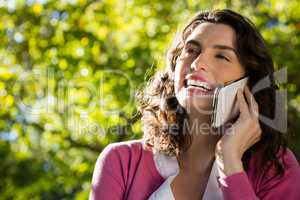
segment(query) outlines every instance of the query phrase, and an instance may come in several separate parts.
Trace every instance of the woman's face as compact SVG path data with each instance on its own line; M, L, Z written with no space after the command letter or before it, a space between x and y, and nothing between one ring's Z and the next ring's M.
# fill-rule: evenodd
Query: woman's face
M197 109L208 114L212 106L212 97L214 89L216 86L224 84L237 79L245 75L245 70L239 61L236 52L236 35L234 30L228 25L210 23L206 22L198 25L188 37L185 42L183 50L177 60L175 71L175 93L179 102L184 108L189 109L187 108Z

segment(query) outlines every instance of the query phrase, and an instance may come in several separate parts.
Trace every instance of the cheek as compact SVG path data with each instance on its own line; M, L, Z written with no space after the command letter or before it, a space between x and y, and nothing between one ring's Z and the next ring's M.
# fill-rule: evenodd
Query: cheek
M219 68L217 69L219 70L215 70L212 74L213 78L215 82L216 83L220 84L224 84L227 80L228 79L227 75L228 77L226 70Z
M230 66L219 66L215 68L214 69L212 72L214 78L216 82L216 83L223 84L224 84L230 81L235 80L241 77L245 74L244 70L238 66L234 67Z

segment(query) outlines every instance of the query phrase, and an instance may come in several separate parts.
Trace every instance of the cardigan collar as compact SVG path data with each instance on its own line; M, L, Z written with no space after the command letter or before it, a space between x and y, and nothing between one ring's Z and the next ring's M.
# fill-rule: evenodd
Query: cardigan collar
M175 156L169 156L162 153L156 152L157 153L153 153L154 162L157 169L161 176L165 179L166 179L171 176L177 175L179 171L179 167L178 162ZM219 173L217 166L216 159L213 164L206 188L203 198L203 200L222 200L223 198L221 188L219 187L218 178L220 176Z

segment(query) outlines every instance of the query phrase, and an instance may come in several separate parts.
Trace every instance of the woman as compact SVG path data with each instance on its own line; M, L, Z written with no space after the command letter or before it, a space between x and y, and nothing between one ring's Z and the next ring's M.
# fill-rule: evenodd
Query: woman
M292 152L287 148L283 134L277 131L260 120L259 115L273 119L275 112L275 97L276 87L273 76L273 62L260 34L249 20L234 12L226 9L199 13L192 19L184 29L181 38L169 52L168 56L169 64L164 72L157 72L156 76L150 81L141 97L141 111L143 115L142 120L144 124L144 139L117 143L107 146L98 158L94 172L90 199L174 199L178 200L211 199L300 199L300 170L299 165ZM238 79L246 75L249 77L248 85L237 93L237 100L239 111L239 115L227 129L222 130L221 134L211 127L212 94L216 87ZM251 89L261 80L267 76L272 85L252 95Z

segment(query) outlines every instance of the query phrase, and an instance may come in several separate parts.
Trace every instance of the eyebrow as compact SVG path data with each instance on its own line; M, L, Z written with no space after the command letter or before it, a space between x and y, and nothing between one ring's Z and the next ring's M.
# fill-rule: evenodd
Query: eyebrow
M235 49L232 47L226 45L222 45L219 44L215 45L212 47L215 49L228 50L232 51L237 55L236 49ZM189 40L185 43L187 44L196 45L194 46L200 47L202 46L200 42L196 40L191 39L193 40Z

